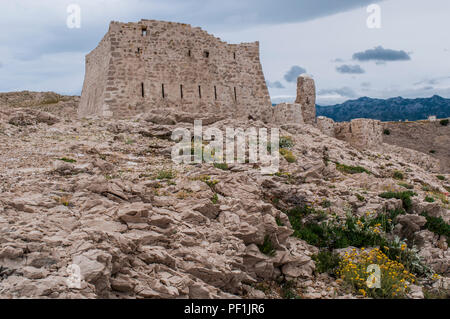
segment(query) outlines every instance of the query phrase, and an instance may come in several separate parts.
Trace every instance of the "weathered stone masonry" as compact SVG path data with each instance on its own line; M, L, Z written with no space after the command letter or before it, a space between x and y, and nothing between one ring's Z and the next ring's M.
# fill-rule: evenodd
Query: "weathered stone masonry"
M200 29L186 24L148 20L142 20L137 23L126 23L112 22L107 33L96 48L86 56L86 72L79 112L79 116L97 115L118 118L140 113L156 108L176 108L182 111L193 112L217 112L239 116L251 115L257 118L269 120L272 115L272 108L259 57L259 43L228 44Z

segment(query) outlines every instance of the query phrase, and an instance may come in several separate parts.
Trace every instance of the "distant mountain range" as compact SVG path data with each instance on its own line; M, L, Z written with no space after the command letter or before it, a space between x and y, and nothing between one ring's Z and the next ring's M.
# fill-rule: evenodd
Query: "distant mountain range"
M435 115L439 118L445 118L450 117L450 99L446 99L436 95L429 98L405 99L401 97L386 99L375 99L367 97L362 97L355 100L350 100L340 104L329 106L324 106L316 105L317 116L325 116L339 122L344 121L348 121L355 118L369 118L384 121L391 121L408 120L413 121L426 119L431 115Z

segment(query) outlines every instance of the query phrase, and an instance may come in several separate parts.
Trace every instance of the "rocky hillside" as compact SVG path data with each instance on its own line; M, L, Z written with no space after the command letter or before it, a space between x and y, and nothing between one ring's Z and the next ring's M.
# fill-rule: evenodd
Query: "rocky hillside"
M357 118L366 118L375 119L383 121L395 121L404 120L414 121L427 119L431 115L435 115L439 118L445 118L450 117L450 99L446 99L436 95L430 98L405 99L401 97L386 99L377 99L364 97L354 100L350 100L338 105L326 106L317 106L317 115L329 117L338 122L347 121Z
M171 133L177 126L192 130L194 119L202 118L205 127L267 127L260 121L219 119L215 116L158 111L123 120L83 119L61 115L59 107L45 111L34 105L19 104L13 107L3 106L0 112L0 297L79 298L364 298L372 297L399 298L449 297L450 256L448 245L450 211L448 199L450 175L439 174L438 162L425 154L386 144L378 151L360 151L341 141L328 137L312 126L285 126L281 131L281 156L280 172L264 176L257 164L174 164L171 160ZM376 263L381 267L381 288L369 289L365 282L367 266ZM73 263L81 269L81 287L69 287L67 281Z
M435 122L423 121L418 121L414 122L387 122L383 123L385 134L382 136L385 143L396 145L420 151L440 160L440 170L443 172L450 173L450 125L442 125L439 120Z

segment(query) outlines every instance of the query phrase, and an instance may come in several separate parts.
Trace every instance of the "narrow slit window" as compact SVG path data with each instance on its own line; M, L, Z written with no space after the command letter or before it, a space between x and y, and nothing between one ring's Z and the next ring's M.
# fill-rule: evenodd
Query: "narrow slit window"
M137 49L137 53L140 54L141 53L141 49L139 46Z
M165 91L164 84L162 84L162 97L165 98Z
M183 85L180 85L180 94L182 100L183 98Z
M233 56L234 60L236 60L236 53L234 51Z
M235 86L234 88L234 98L236 102L237 100L237 91Z
M201 88L200 84L198 87L199 95L200 100L202 97Z
M214 90L215 100L217 100L217 88L218 87L214 86Z
M141 94L143 98L145 97L144 84L145 83L141 83Z
M188 57L191 57L191 50L188 50Z
M206 50L205 50L203 55L204 55L205 58L209 58L210 54L210 52Z
M144 28L142 30L142 36L145 36L143 37L147 36L147 30L148 29Z

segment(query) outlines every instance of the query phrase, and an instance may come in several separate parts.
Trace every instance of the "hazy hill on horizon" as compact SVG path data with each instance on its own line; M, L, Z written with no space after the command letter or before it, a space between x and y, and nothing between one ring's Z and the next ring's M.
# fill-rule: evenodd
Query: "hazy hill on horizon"
M437 95L427 98L407 99L400 97L385 99L362 97L355 100L350 100L340 104L325 106L316 105L317 116L325 116L339 122L346 121L356 118L369 118L384 121L394 121L405 120L414 121L427 119L431 115L435 115L439 118L445 118L450 117L450 100Z

